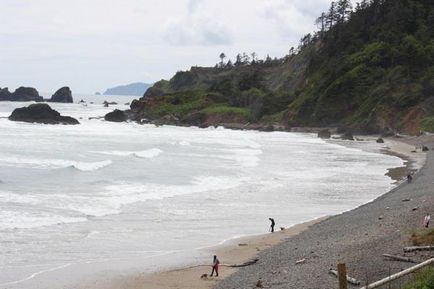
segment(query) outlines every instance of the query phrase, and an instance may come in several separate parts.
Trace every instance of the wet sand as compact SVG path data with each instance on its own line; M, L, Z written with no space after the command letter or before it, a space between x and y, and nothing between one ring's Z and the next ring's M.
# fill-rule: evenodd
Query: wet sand
M82 288L103 289L183 289L203 289L212 288L222 279L234 273L237 269L229 267L228 265L241 264L250 260L254 259L257 254L262 251L278 244L294 236L307 229L312 225L324 220L326 218L322 218L294 226L284 230L280 230L275 232L257 236L240 238L232 240L226 244L217 246L208 250L210 253L210 260L208 264L199 264L189 267L155 273L150 275L140 275L123 277L111 280L101 280L87 285ZM210 277L212 258L212 254L216 254L221 262L219 277ZM207 274L207 277L201 278L202 274Z

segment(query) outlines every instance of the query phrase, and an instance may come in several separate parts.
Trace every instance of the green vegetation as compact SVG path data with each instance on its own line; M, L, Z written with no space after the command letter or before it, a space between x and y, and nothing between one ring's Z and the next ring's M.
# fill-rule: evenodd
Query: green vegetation
M223 52L216 67L193 67L188 71L180 71L169 81L161 80L145 93L145 98L160 98L161 108L155 108L159 115L163 113L186 114L224 106L227 111L229 106L248 115L251 121L263 123L276 122L288 126L345 126L365 132L379 132L387 130L405 129L410 133L417 133L421 129L434 132L434 112L432 108L434 100L434 7L433 1L417 0L363 0L353 8L349 0L339 0L331 3L329 11L321 14L317 21L319 31L302 37L298 47L289 49L289 54L280 59L268 57L258 60L256 53L237 55L235 61L225 61L226 56ZM411 116L418 107L425 114L417 120ZM406 124L406 120L417 122L410 126Z
M201 111L207 114L211 114L230 115L239 115L244 118L246 119L250 119L250 113L249 109L222 105L218 105L220 106L211 106L204 109Z
M424 118L421 123L421 130L425 132L429 132L434 133L434 117L426 117L428 118Z
M182 92L172 94L159 97L157 101L145 109L148 111L146 112L155 117L161 117L167 115L172 115L179 118L184 116L194 111L200 110L208 106L210 102L206 97L206 92L198 90L193 91L189 91L188 93Z
M430 245L434 245L434 230L432 229L427 232L424 232L414 233L411 238L413 245L417 246Z
M406 289L434 289L434 269L433 267L429 267L416 274L416 275L413 279L413 280L406 284L403 288Z

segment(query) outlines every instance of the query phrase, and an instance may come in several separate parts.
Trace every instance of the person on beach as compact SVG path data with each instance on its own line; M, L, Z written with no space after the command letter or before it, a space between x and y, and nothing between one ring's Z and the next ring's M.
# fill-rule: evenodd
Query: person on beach
M425 228L428 228L429 227L430 219L430 214L427 213L424 218L423 224Z
M270 229L269 231L273 233L274 231L275 222L273 218L269 218L270 222L271 222Z
M212 277L215 271L216 275L214 276L218 277L218 271L220 262L219 261L216 255L214 255L213 260L212 271L210 276Z
M410 183L412 182L413 178L411 174L409 173L407 176L407 182Z

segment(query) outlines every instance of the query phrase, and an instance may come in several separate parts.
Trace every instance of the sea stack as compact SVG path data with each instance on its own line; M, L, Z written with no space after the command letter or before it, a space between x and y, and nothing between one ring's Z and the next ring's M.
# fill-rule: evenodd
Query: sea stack
M127 116L126 116L125 112L121 111L122 110L115 109L114 111L107 114L104 117L105 120L111 122L124 122L127 120Z
M12 93L11 94L9 90L6 86L6 88L0 88L0 101L11 101L13 96Z
M31 87L18 87L13 93L9 92L8 88L5 88L1 89L0 87L0 101L34 101L38 102L43 101L43 97L41 97L36 89Z
M56 91L54 95L53 94L49 102L68 103L73 103L73 100L72 93L69 87L65 86Z
M38 103L36 104L32 104L29 106L15 109L9 117L9 120L14 121L18 121L34 123L51 124L56 124L75 125L80 123L74 118L67 116L63 116L57 111L52 109L48 104L42 103Z

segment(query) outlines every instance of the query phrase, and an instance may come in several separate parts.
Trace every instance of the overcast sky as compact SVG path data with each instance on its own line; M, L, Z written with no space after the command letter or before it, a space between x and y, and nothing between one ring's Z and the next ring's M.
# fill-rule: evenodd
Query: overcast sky
M35 87L42 92L51 92L66 84L76 93L93 93L114 86L138 81L149 82L170 78L177 70L185 70L194 65L205 66L218 63L218 55L223 52L233 59L238 52L256 52L261 58L267 55L282 57L292 46L296 46L300 37L314 29L314 21L321 12L327 10L331 0L145 0L0 0L0 87L8 87L12 90L21 85Z

